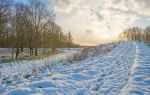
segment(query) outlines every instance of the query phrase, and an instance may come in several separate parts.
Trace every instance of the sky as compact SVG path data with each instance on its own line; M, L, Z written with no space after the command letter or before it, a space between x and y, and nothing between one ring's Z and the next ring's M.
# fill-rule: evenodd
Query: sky
M142 27L143 28L149 25L150 25L150 0L48 0L52 3L48 5L53 8L56 14L56 20L55 18L56 23L62 27L62 31L66 33L70 31L71 31L74 41L74 43L82 45L96 45L101 43L108 42L115 40L118 35L125 29L129 27L136 26ZM16 0L19 1L21 0Z

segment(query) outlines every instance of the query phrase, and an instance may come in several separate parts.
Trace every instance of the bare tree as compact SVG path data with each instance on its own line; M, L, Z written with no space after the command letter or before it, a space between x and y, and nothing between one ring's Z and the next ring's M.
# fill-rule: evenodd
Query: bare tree
M9 11L11 3L11 2L8 1L10 0L0 0L0 44L1 42L0 46L2 47L4 43L5 45L4 41L6 38L4 37L8 36L7 34L7 30L6 32L9 18L9 12L11 11Z
M73 41L71 33L69 30L68 37L68 47L71 47L72 45L72 39Z
M144 35L146 42L150 42L150 26L149 26L145 28L144 31Z
M49 17L49 11L44 3L40 0L31 0L31 2L29 2L31 11L32 11L32 18L34 30L35 34L34 32L35 36L34 34L34 43L35 51L35 55L37 55L37 51L39 46L40 40L41 31L42 31L45 26L43 26L43 24Z
M18 58L20 53L23 52L24 48L29 48L30 51L29 52L31 57L34 53L35 56L38 55L38 48L43 47L44 49L44 53L46 52L46 48L52 48L52 50L56 50L56 48L61 47L72 47L73 45L71 32L70 32L66 34L63 33L60 26L55 23L55 14L53 9L49 9L47 5L43 1L39 0L29 0L29 2L27 3L16 3L12 4L12 8L10 8L8 3L0 3L0 43L4 42L3 47L12 47L12 52L15 52L16 54L16 58ZM0 44L1 48L2 46L2 44ZM9 43L10 44L5 44L5 43Z
M135 41L141 41L142 39L142 29L138 27L131 27L133 28L128 28L124 30L124 31L121 35L121 37L124 37L124 39Z

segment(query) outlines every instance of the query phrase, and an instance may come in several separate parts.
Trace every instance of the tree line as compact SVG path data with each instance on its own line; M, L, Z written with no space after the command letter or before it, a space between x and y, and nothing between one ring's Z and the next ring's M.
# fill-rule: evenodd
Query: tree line
M120 35L121 40L125 40L138 41L143 41L149 43L150 43L150 26L148 26L144 29L143 29L139 27L133 27L125 29Z
M0 0L0 47L6 48L15 48L16 56L16 58L21 51L22 53L24 48L29 48L30 52L30 55L38 55L37 50L38 52L38 48L52 48L52 50L56 50L55 49L61 47L73 47L75 46L72 41L73 40L72 37L71 33L69 32L65 34L62 32L61 27L56 24L55 21L55 13L53 9L51 8L47 8L49 7L46 3L41 0L29 0L28 2L24 3L18 3L12 2L9 0Z

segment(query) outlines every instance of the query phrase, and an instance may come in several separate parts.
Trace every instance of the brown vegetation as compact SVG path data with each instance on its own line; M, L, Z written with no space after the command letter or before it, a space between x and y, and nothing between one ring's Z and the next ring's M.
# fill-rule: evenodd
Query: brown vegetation
M26 3L14 3L9 1L11 0L3 0L0 4L0 47L4 48L15 48L17 49L12 49L15 53L17 58L24 48L29 48L30 50L30 55L33 55L37 56L37 54L38 48L52 48L52 50L56 50L56 48L61 47L72 47L76 46L72 43L72 37L70 31L68 34L64 34L61 30L61 27L56 24L55 21L55 14L53 9L50 10L46 4L41 1L43 0L30 0L30 2ZM46 52L46 49L45 50L44 52Z
M149 26L144 29L137 27L127 28L129 29L124 30L124 32L120 34L120 39L123 40L137 41L143 41L149 43L150 43L150 26Z

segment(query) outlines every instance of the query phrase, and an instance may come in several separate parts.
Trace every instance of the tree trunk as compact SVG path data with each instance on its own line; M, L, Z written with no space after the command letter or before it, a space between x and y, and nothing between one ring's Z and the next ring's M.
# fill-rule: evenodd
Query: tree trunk
M16 48L16 60L18 58L19 52L19 48Z
M30 56L34 55L33 54L33 48L30 48Z
M56 48L52 48L52 51L56 51Z
M37 50L39 49L35 48L35 56L37 56Z

